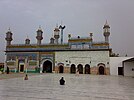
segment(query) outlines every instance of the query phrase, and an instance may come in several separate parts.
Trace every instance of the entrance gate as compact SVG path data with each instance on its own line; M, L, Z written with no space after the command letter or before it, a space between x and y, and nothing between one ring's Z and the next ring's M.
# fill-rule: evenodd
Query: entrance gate
M23 72L24 70L24 65L20 65L20 72Z
M43 63L43 68L42 72L44 73L44 72L48 73L52 73L52 62L48 60Z
M63 73L64 72L64 68L61 64L59 67L59 73Z
M18 65L17 72L24 72L25 68L24 64L25 66L25 61L26 60L22 59L18 61Z
M105 67L101 66L99 68L99 73L100 75L104 75L104 68Z

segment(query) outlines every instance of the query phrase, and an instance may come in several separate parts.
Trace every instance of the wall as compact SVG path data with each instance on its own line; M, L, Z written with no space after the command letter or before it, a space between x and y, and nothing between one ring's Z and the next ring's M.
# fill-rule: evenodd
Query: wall
M124 76L134 76L134 70L131 69L134 69L134 62L124 62Z
M110 75L118 75L118 67L123 67L122 63L124 60L132 58L133 57L110 57Z
M70 68L71 64L75 64L76 68L78 64L82 64L83 65L83 69L87 63L88 64L89 64L91 68L94 67L96 68L99 63L101 63L105 64L105 67L109 67L109 60L110 62L109 55L109 51L62 51L58 52L55 52L55 66L58 66L59 63L63 63L64 65L64 67L66 67Z

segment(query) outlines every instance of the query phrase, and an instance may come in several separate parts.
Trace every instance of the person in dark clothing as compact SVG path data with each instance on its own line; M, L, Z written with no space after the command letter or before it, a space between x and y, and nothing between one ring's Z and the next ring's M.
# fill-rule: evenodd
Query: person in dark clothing
M7 74L9 74L9 67L7 65Z
M28 76L27 73L24 79L24 80L28 80Z
M59 80L60 84L61 85L65 85L65 81L63 77Z

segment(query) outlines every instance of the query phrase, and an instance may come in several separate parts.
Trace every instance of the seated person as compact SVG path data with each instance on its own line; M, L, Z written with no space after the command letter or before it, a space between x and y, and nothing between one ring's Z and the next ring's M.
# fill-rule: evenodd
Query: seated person
M64 85L65 83L65 81L63 77L59 80L60 84L60 85Z
M28 76L27 73L24 79L24 80L28 80Z

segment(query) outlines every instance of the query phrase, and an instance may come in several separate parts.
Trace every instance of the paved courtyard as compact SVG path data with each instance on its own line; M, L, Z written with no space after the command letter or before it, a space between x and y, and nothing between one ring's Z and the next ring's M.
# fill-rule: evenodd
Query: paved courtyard
M134 78L130 77L126 77L120 76L119 77L115 76L111 76L87 75L81 75L77 76L73 74L42 74L38 75L35 75L29 76L29 80L24 80L24 78L22 77L8 79L0 80L0 100L134 100ZM66 84L62 86L60 85L59 84L59 80L62 76L65 78L66 82Z

